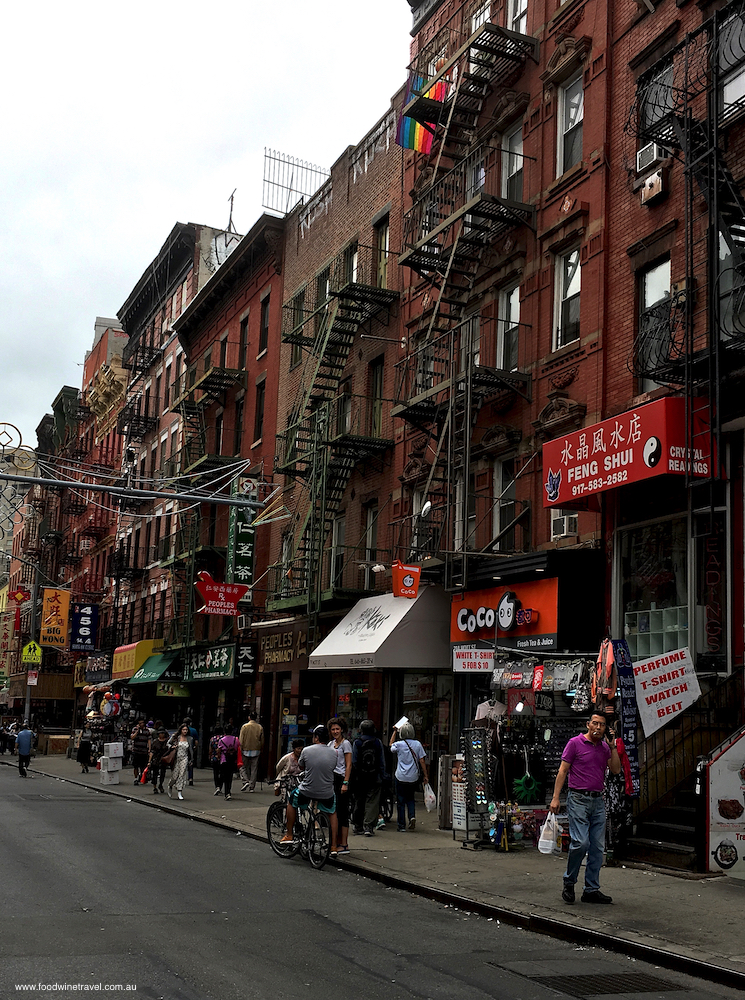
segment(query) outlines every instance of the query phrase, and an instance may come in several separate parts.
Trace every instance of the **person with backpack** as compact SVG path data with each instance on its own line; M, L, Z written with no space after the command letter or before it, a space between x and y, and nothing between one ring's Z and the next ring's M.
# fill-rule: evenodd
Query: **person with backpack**
M232 786L233 776L237 768L238 752L240 745L238 738L234 734L234 727L227 725L225 729L225 734L218 742L218 751L220 755L222 785L225 799L230 801Z
M349 787L352 764L352 745L346 737L347 726L345 721L337 716L328 721L327 726L331 739L327 746L333 747L337 755L337 761L334 771L334 784L336 799L336 808L338 828L338 854L349 854L348 841L349 817Z
M372 720L366 719L360 725L360 736L355 741L352 748L352 770L355 800L353 816L353 828L355 833L373 837L378 820L381 786L386 774L384 753L382 742L377 738L375 726Z

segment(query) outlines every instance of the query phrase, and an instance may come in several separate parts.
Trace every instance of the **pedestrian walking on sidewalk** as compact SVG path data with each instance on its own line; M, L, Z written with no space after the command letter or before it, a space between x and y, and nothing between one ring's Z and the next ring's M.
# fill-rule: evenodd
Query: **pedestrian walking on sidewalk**
M193 725L192 719L188 717L184 719L184 724L188 727L188 731L192 741L192 755L188 767L188 782L191 787L193 784L193 773L194 765L197 756L199 739L197 730Z
M162 757L169 750L167 738L168 734L163 727L157 729L155 738L151 740L149 757L150 779L153 785L153 794L164 793L164 781L167 765L162 762Z
M263 727L258 723L256 711L251 711L247 722L241 728L239 738L243 760L241 771L241 776L243 783L241 791L254 792L257 780L259 760L264 743L264 734Z
M224 733L224 727L218 724L215 728L208 746L208 756L210 765L212 769L215 788L214 795L218 795L222 790L221 759L221 755L218 746L220 740Z
M189 731L189 726L186 722L180 726L178 733L173 736L169 742L169 747L177 749L168 786L168 795L172 798L172 790L175 785L179 801L184 799L183 791L187 778L189 765L193 760L193 741Z
M237 764L238 752L240 745L238 738L234 735L233 726L227 726L225 733L218 742L218 749L220 756L221 769L220 773L225 799L230 800L231 796L233 776L236 770Z
M91 752L92 748L91 731L88 729L83 729L78 744L76 759L81 766L81 773L88 773L91 762Z
M397 826L398 832L413 831L416 825L415 811L415 794L419 781L429 782L426 752L420 741L416 740L414 727L408 721L398 731L395 727L391 735L390 750L396 755L397 761L396 772Z
M27 778L27 769L30 763L31 750L34 739L34 733L29 729L28 724L24 722L22 727L16 738L16 747L18 754L18 765L20 777Z
M354 742L352 750L352 773L354 800L353 819L354 833L372 837L378 824L380 805L380 793L385 774L385 760L382 742L377 738L375 725L372 720L366 719L360 723L360 735Z
M139 784L142 773L148 764L149 756L151 734L145 723L145 719L140 719L136 724L131 734L132 746L132 756L134 785Z
M327 745L334 748L337 758L334 774L334 785L336 800L336 808L338 831L338 850L341 855L349 853L348 842L350 797L349 793L352 764L352 745L346 737L347 725L345 721L337 716L328 721L327 726L331 739Z
M599 876L604 857L605 843L606 815L603 793L606 772L608 767L613 774L621 773L621 764L615 742L615 733L610 729L606 742L606 716L594 712L587 724L587 731L569 740L564 750L549 809L554 814L560 809L560 794L568 777L568 791L566 805L569 820L570 844L566 871L563 876L562 899L568 903L575 903L575 888L582 862L587 855L582 902L606 904L612 903L612 898L600 891Z

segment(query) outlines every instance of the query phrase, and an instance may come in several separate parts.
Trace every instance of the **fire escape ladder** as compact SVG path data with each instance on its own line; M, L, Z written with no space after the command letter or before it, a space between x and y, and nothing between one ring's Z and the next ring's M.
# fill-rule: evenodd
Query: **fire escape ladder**
M200 517L198 508L177 513L178 527L176 546L176 557L171 567L172 607L172 617L168 634L168 645L190 646L194 641L194 593L196 550L199 540Z

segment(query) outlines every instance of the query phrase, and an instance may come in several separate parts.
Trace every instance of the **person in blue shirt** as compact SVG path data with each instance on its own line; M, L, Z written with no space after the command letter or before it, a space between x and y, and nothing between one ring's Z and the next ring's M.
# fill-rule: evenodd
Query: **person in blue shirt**
M27 769L30 763L31 748L33 744L34 736L29 728L27 723L24 722L21 731L17 734L16 745L18 756L18 761L19 773L21 777L27 777Z

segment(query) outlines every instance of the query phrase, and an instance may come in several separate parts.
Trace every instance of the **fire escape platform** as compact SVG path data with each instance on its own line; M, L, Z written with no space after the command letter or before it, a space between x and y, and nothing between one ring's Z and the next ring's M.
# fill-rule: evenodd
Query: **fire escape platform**
M399 291L356 282L349 282L337 290L316 309L303 318L302 322L281 335L283 342L297 344L310 348L316 341L316 332L308 335L304 331L315 317L330 307L333 297L339 299L345 312L337 316L332 329L341 333L355 333L361 322L373 317L382 310L389 308L399 297ZM334 342L333 336L330 342Z
M467 246L482 248L521 225L526 225L535 230L535 210L532 205L516 202L483 192L479 192L449 215L409 250L399 256L399 264L409 267L417 272L446 271L451 250L447 246L440 249L433 245L459 220L465 216L471 217L468 221L469 229L459 241ZM463 259L472 259L466 254Z
M438 398L440 393L447 394L456 387L459 382L466 378L466 372L460 372L456 376L437 381L430 387L407 400L399 402L392 407L391 416L403 419L418 426L433 422L443 399ZM474 364L471 370L472 390L475 395L482 398L506 390L512 390L525 395L531 379L529 373L502 370Z

